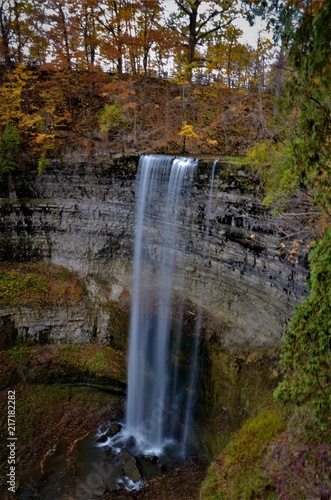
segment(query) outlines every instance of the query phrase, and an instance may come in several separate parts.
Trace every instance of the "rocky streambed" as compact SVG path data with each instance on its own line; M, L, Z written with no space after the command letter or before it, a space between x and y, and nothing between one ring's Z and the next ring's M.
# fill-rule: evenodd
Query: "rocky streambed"
M108 447L104 447L105 433L114 434L120 429L120 424L114 424L108 429L109 423L122 419L125 399L125 367L123 353L105 347L86 345L42 345L25 346L0 352L0 380L1 384L0 403L6 408L8 390L16 392L16 421L17 437L16 456L17 498L69 499L84 498L176 498L175 493L180 487L183 494L181 498L198 498L199 486L206 472L206 461L199 457L184 463L170 461L157 464L154 457L134 457L132 447L116 453ZM2 437L0 449L1 465L1 498L11 498L6 479L8 469L6 439L8 431L6 415L1 414L1 433ZM94 359L103 359L102 363L90 363Z
M210 342L205 344L201 352L203 366L201 387L194 431L199 451L185 462L169 456L160 459L150 456L137 456L132 440L115 452L116 445L109 446L108 435L114 435L121 429L117 423L109 427L110 422L122 422L125 400L126 357L123 351L105 346L77 344L16 345L14 348L0 351L1 406L6 407L8 389L16 393L17 460L18 498L68 499L73 498L174 498L198 498L200 486L210 460L217 455L232 434L247 417L254 415L266 404L278 379L278 352L270 350L229 355ZM5 498L8 493L6 486L7 457L6 440L2 438L0 451L1 461L1 491ZM6 415L1 415L1 434L5 439L7 432Z

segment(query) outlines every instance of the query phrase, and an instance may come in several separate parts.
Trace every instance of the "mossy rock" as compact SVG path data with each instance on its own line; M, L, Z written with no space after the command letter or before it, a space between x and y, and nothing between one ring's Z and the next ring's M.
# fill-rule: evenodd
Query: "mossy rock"
M202 485L200 496L201 500L236 500L240 499L247 500L254 498L275 498L274 494L273 479L262 472L262 463L265 451L271 442L285 429L286 425L282 412L278 407L274 407L263 411L254 418L246 421L240 430L236 432L226 448L217 461L210 466L207 477Z
M60 266L45 262L23 263L2 262L0 265L0 306L10 306L15 307L22 306L41 307L68 306L77 304L86 296L86 291L84 283L78 276L78 274Z
M221 346L216 343L205 341L202 347L202 361L199 402L197 413L199 439L202 443L210 459L214 459L226 445L231 434L240 428L245 420L255 417L262 410L268 407L273 400L273 392L280 380L279 365L279 350L274 348L263 348L259 350L236 353L227 352Z
M94 344L41 345L29 346L22 344L5 351L0 351L0 387L4 389L15 383L23 382L37 384L43 383L50 384L59 383L66 384L87 384L97 386L101 389L122 394L126 393L126 359L124 353L111 347L101 346Z

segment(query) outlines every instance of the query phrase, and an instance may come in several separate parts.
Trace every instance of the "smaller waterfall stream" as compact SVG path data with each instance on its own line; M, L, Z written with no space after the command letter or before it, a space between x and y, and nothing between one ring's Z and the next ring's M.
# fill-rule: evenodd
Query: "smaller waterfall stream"
M182 452L185 456L189 430L191 427L195 389L198 371L198 353L200 341L200 335L202 324L202 308L205 304L206 296L204 295L203 284L203 280L201 275L199 282L199 304L197 316L195 324L193 344L193 349L191 359L191 366L189 382L189 388L185 412L184 429L183 439L181 445ZM204 273L206 266L206 260L210 223L211 202L214 182L215 170L217 163L215 159L212 169L209 193L207 205L207 209L205 214L206 218L206 224L203 233L203 268L200 270L201 274Z

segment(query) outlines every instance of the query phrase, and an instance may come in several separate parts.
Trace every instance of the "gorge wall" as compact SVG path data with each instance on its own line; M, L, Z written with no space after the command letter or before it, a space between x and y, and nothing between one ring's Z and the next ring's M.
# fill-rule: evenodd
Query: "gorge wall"
M307 293L306 284L307 270L303 259L291 258L291 236L286 240L287 251L284 244L284 223L287 233L295 233L294 221L274 217L262 203L263 195L256 180L245 169L221 162L217 163L210 207L210 220L206 221L212 161L200 160L191 191L187 195L186 210L190 212L189 223L179 229L187 236L177 255L183 275L183 287L188 300L194 304L202 303L206 313L205 334L226 348L234 350L249 347L267 347L280 345L288 319L296 303L300 302ZM0 259L13 261L47 260L79 272L86 280L90 299L96 305L95 314L89 313L86 323L79 326L86 341L87 329L94 329L94 341L109 342L109 322L98 307L98 302L127 300L131 290L136 178L139 157L123 157L102 161L87 161L83 159L64 163L53 161L39 178L33 172L14 175L9 193L7 180L3 178L0 187ZM159 235L155 233L155 242L150 249L150 260L158 259L160 242ZM102 315L96 330L95 316ZM208 240L203 237L207 230Z

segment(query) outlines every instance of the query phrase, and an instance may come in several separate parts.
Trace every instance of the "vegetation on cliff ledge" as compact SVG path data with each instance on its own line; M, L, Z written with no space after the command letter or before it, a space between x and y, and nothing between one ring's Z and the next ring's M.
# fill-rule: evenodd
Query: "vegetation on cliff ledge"
M330 413L331 403L331 294L330 286L331 280L331 229L329 229L310 255L310 284L311 292L303 304L298 307L290 323L284 344L281 364L283 369L284 379L276 390L276 397L285 403L290 403L301 407L307 405L313 413L316 419L316 423L322 431L329 432L331 424L331 417Z
M44 262L36 263L10 263L0 262L0 306L27 306L40 307L63 306L73 305L79 303L86 293L84 284L77 274L63 267Z
M65 148L79 148L82 153L91 156L99 149L102 156L106 152L149 151L170 152L188 151L224 154L243 152L247 144L265 137L265 119L272 114L271 96L275 94L275 68L273 64L273 45L261 32L255 47L242 41L243 30L236 24L237 16L249 16L250 1L231 2L227 0L179 1L149 0L126 1L74 0L44 1L26 0L22 2L1 1L0 17L0 172L10 172L16 167L25 168L27 155L38 164L39 174L54 155L60 156Z

